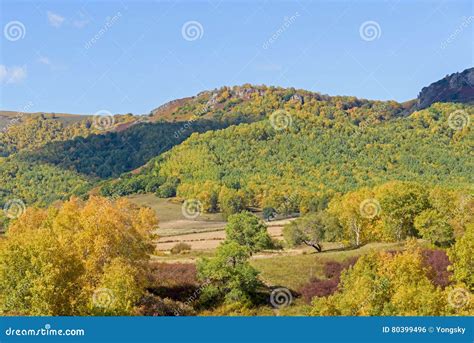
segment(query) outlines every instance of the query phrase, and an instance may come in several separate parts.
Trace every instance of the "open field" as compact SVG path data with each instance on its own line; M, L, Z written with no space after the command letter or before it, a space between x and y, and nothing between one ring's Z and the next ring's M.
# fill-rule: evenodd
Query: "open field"
M157 249L162 251L165 250L169 250L176 244L182 242L189 244L192 250L204 250L215 249L225 238L225 234L224 230L225 222L222 224L210 224L208 228L202 228L200 232L187 234L171 235L165 235L160 237L157 244ZM271 237L278 239L283 239L282 234L283 226L288 220L271 223L268 227L268 231ZM192 225L184 221L179 221L179 224L184 225ZM212 227L214 230L211 231Z
M222 230L225 226L226 223L220 213L204 213L194 220L190 220L183 216L180 203L173 202L168 199L157 198L154 194L137 194L139 195L128 196L129 200L140 206L146 206L152 208L157 214L159 221L159 228L156 233L161 237L165 237L204 232L209 231Z
M279 285L294 290L298 289L302 285L307 282L313 277L324 278L323 271L324 264L329 261L336 261L340 262L352 257L360 256L374 250L378 251L383 250L397 250L402 248L403 243L371 243L363 246L357 249L344 250L338 249L338 244L334 243L327 243L322 246L327 250L320 253L315 253L314 250L304 249L298 254L275 256L268 258L262 258L254 257L251 262L254 267L262 273L260 275L263 281L269 285Z
M176 244L182 242L189 244L192 250L206 250L215 249L225 238L225 234L224 230L226 222L220 213L204 213L195 219L188 219L184 217L181 211L181 204L167 199L158 198L153 194L141 194L128 197L129 199L137 205L150 207L156 212L159 219L159 227L156 233L160 236L156 246L159 251L169 251ZM278 239L282 239L282 230L284 225L291 220L285 219L267 223L269 233L271 237Z

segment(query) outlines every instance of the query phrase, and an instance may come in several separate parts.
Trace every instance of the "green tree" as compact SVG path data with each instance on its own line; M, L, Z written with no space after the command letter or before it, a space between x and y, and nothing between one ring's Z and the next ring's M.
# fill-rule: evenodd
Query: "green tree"
M417 232L414 223L415 217L429 207L427 188L420 184L412 182L393 181L376 188L375 191L376 196L380 203L382 210L382 218L384 225L390 236L399 241L407 237L416 236Z
M272 242L267 230L266 225L256 216L249 212L245 211L240 213L231 215L228 219L228 222L225 229L226 235L226 240L235 242L242 246L246 246L251 254L261 250L271 248L272 246Z
M205 258L198 261L197 267L199 279L206 285L202 292L201 298L204 303L210 303L214 304L218 301L247 303L251 301L252 297L260 283L258 279L258 271L249 264L248 260L250 256L250 252L248 248L234 241L229 241L222 244L217 248L215 257L209 259Z
M414 225L417 230L423 238L428 240L432 243L439 246L447 246L453 242L454 238L454 234L453 229L449 223L447 222L447 218L434 209L430 209L424 211L416 217L414 221Z
M239 212L245 209L244 199L240 192L231 188L224 186L220 189L218 200L219 198L219 205L222 212L225 218L229 217L231 215Z
M277 213L277 211L272 207L267 207L263 208L263 216L265 220L270 221Z
M334 241L342 238L342 228L335 217L326 212L317 212L319 213L309 214L296 220L291 222L284 227L283 232L284 237L288 244L292 247L304 244L313 247L316 251L321 252L322 250L322 246L321 242L326 241Z

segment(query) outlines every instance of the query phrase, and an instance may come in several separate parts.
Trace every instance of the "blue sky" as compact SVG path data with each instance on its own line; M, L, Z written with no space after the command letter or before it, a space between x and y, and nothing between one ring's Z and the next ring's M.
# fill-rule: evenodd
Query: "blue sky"
M102 110L118 113L144 114L168 100L193 95L201 91L222 86L249 83L301 88L332 95L351 95L363 98L404 101L415 98L422 87L451 73L473 66L474 16L472 1L302 1L129 1L14 1L2 0L0 14L1 27L0 48L0 109L76 113L93 113ZM182 27L190 21L188 32Z

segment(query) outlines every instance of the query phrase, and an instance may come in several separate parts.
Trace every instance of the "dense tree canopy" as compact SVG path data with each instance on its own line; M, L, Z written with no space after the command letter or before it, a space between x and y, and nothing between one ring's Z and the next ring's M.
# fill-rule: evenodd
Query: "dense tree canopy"
M28 208L24 214L11 223L6 237L0 244L0 314L43 315L132 314L137 301L144 292L146 273L149 254L154 251L150 239L152 230L156 228L157 222L154 212L148 209L136 207L123 199L113 202L104 198L93 197L86 202L75 199L47 209Z
M222 197L217 206L224 210L251 206L275 208L282 212L305 212L320 207L336 192L346 192L366 186L374 186L392 180L418 181L430 185L467 186L471 181L472 160L469 155L472 132L468 127L461 131L450 129L448 122L448 115L459 108L472 113L473 107L457 104L436 104L429 108L406 117L392 117L388 120L375 122L370 125L355 125L348 114L355 109L337 110L345 114L331 119L319 112L311 113L291 109L286 112L292 119L291 124L283 130L275 130L269 121L233 126L223 130L195 134L178 146L147 164L138 175L127 175L119 182L105 188L107 194L119 192L129 184L135 184L135 180L141 180L141 186L134 188L134 192L142 192L170 179L176 181L176 194L184 198L208 198L220 193L220 189L225 187L227 194L235 190L231 202L228 196ZM395 234L402 238L407 235L406 227L412 225L413 215L408 212L395 214L397 218L384 218L391 224ZM406 189L405 202L416 196L416 190ZM386 206L397 206L386 197ZM213 194L205 185L212 184ZM382 188L380 192L391 192ZM335 105L325 103L330 107Z

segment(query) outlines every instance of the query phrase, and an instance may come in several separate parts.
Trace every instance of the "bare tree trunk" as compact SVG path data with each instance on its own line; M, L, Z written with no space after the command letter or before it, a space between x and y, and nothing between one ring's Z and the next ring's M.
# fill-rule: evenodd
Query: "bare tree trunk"
M360 237L361 229L359 225L353 220L351 224L352 230L354 232L355 236L355 243L357 247L360 246Z
M321 252L322 250L322 248L320 244L318 243L309 242L307 241L302 241L307 245L313 247L317 252Z

